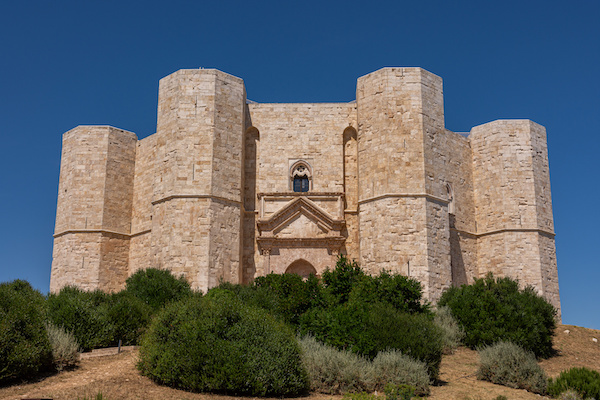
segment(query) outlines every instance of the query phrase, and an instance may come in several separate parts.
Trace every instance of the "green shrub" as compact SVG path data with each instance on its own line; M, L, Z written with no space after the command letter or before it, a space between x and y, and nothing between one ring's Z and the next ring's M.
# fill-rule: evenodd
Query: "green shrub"
M109 295L108 305L105 309L106 313L105 319L112 328L110 345L117 345L120 339L123 345L134 345L139 343L141 336L150 322L152 310L149 305L125 291Z
M79 358L80 354L79 350L79 346L73 334L66 331L63 327L58 327L51 323L47 323L46 326L49 340L52 350L52 357L54 366L58 371L75 366L79 363Z
M291 330L283 323L278 321L261 309L244 305L236 296L226 290L217 290L204 297L192 296L168 306L155 316L142 340L138 367L142 373L158 383L193 391L205 391L258 396L281 396L297 394L308 389L308 376L302 367L300 348Z
M391 384L387 384L384 392L386 396L386 400L411 400L415 394L415 388L409 385L401 384L397 385Z
M49 321L55 325L63 328L73 334L84 352L99 347L108 347L114 340L114 327L107 319L109 304L109 299L107 294L99 290L88 292L75 287L66 286L62 288L59 293L51 293L47 299L49 314Z
M323 272L322 277L322 281L330 298L330 303L333 305L346 303L348 300L353 289L365 275L364 273L355 261L349 261L344 255L340 255L337 261L336 266L332 271L328 269Z
M386 350L378 353L373 362L373 369L376 377L375 390L384 390L387 397L394 396L401 399L409 393L412 395L428 395L430 382L426 364L424 362L415 360L408 356L404 355L399 351L395 350Z
M449 354L461 344L461 341L464 337L466 335L452 314L451 309L447 306L442 306L435 311L434 322L440 329L442 336L442 344L443 342L444 353Z
M350 302L336 307L324 309L313 309L303 315L300 319L300 332L304 335L310 334L320 341L340 349L346 349L373 359L381 351L389 349L395 349L415 359L425 362L431 378L436 379L438 375L443 350L440 331L426 315L401 313L388 304L377 303L373 304Z
M557 397L562 393L570 390L576 392L582 399L600 399L600 372L583 367L581 368L572 368L566 371L561 372L558 378L554 379L550 379L548 386L548 391L551 396Z
M538 364L534 354L523 349L518 345L508 342L500 342L479 350L480 360L480 366L477 373L477 378L513 388L523 389L540 394L545 394L547 386L547 377L543 370Z
M350 393L346 394L343 396L343 400L379 400L378 396L374 395L376 394L362 392L359 392L355 393Z
M292 325L297 325L301 315L313 307L322 306L324 302L323 298L322 287L318 279L313 274L306 280L295 274L268 274L267 276L257 277L251 286L223 283L218 286L219 289L224 289L236 294L244 303L256 306L266 310L273 315Z
M356 301L364 303L385 303L390 305L399 311L414 313L430 313L429 303L422 303L422 289L421 285L417 280L398 274L391 274L386 271L381 271L378 276L363 275L356 279L349 295L348 301Z
M139 270L126 280L126 292L131 295L138 298L151 307L155 311L161 308L169 302L176 301L188 296L192 293L190 286L186 279L182 276L178 278L174 277L170 271L152 268L143 270Z
M20 280L16 280L12 282L0 284L0 382L30 376L45 368L50 366L52 357L51 349L44 323L46 315L44 297L37 291L32 288L28 282Z
M438 304L442 306L448 306L466 333L463 343L472 348L489 345L501 341L510 341L532 352L538 357L548 357L553 354L552 345L552 338L556 324L555 320L556 310L531 287L520 290L517 282L509 278L495 278L490 274L485 279L478 279L471 285L464 285L459 288L453 287L443 293Z
M310 389L321 393L332 394L340 394L352 392L374 391L374 380L375 375L372 364L366 358L344 350L339 350L333 347L320 343L311 336L306 336L298 340L302 349L302 361L310 380Z

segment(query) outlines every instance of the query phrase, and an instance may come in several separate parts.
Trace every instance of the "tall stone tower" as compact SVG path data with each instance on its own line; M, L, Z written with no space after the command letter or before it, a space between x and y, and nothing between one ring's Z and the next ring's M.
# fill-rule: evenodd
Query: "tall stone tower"
M176 274L186 276L194 288L206 290L221 280L240 282L242 168L244 124L245 90L242 80L218 70L181 70L160 81L157 133L138 142L135 134L106 127L78 127L64 134L51 286L52 292L67 284L75 284L87 289L120 290L127 277L138 269L151 267L168 268Z
M66 285L76 285L86 289L118 290L127 277L134 172L137 137L133 133L106 126L80 126L64 133L59 187L51 279L51 291Z
M478 239L478 263L482 274L490 272L497 276L512 276L533 286L553 304L559 304L558 282L554 239L546 133L543 127L529 120L501 120L474 127L469 135L473 153L473 180Z
M360 255L361 265L373 274L385 269L417 278L432 297L436 299L451 281L448 204L444 188L433 163L436 136L445 134L443 108L442 82L440 78L420 68L385 68L358 79L357 87L358 145Z

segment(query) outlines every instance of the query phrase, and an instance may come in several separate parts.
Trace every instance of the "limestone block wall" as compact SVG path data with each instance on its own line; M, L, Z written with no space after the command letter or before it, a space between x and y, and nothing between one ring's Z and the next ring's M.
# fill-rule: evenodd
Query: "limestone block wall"
M428 245L426 229L427 225L426 202L425 198L401 197L389 197L375 201L367 201L360 204L360 237L361 267L371 274L377 274L383 269L393 272L413 277L423 283L425 292L427 292L429 282L427 249Z
M349 126L356 126L356 105L352 103L323 103L321 104L248 104L251 122L258 131L258 138L256 146L256 191L260 193L275 192L291 192L289 170L293 161L306 160L312 168L312 192L343 192L344 176L343 132Z
M136 137L133 133L106 126L80 126L63 134L63 147L57 206L57 219L55 227L55 238L50 290L55 292L65 285L74 283L73 278L77 275L76 281L82 276L88 277L82 281L83 287L114 291L122 288L127 275L121 268L127 268L129 253L129 240L132 204Z
M344 165L345 161L344 132L349 127L356 127L356 103L288 104L266 104L250 103L248 107L249 124L250 128L245 136L247 141L245 163L246 170L245 223L244 231L249 239L244 241L245 282L251 280L266 262L266 257L270 258L270 263L284 263L285 257L281 257L277 260L278 254L260 255L254 239L258 236L255 225L258 208L255 198L260 193L288 193L292 191L290 179L290 169L293 163L299 160L304 160L310 165L312 176L310 193L344 193L345 186L357 186L356 174L345 174ZM346 219L348 235L352 235L344 251L352 258L359 258L356 233L357 233L356 218ZM330 261L336 257L330 255L315 257L313 261L318 262L314 267L321 271L326 266L333 267L335 263ZM337 217L339 205L331 202L315 200L320 207ZM282 207L287 201L281 204L271 203L267 205L267 216Z
M131 275L140 269L145 269L154 265L154 259L150 250L151 246L151 240L153 209L152 203L153 195L153 186L156 169L155 163L156 155L156 143L157 135L155 134L138 141L136 151L136 159L133 192L132 217L131 224L130 252L128 270L128 275Z

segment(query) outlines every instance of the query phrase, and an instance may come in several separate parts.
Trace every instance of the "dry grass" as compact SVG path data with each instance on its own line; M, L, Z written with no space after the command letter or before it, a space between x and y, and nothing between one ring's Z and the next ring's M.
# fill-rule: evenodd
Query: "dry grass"
M65 371L35 382L14 385L0 388L0 400L47 397L56 400L71 400L79 398L94 398L99 391L106 400L136 399L195 400L232 400L234 397L190 393L157 385L139 374L135 368L137 352L127 352L119 355L93 358L82 360L79 368L72 371ZM477 381L475 376L478 365L477 352L460 347L454 354L444 356L441 367L441 385L432 386L430 400L493 400L499 395L505 395L509 400L520 399L539 400L545 398L522 390L495 385L489 382ZM555 377L563 370L573 367L585 366L600 371L600 342L593 342L592 338L600 339L600 331L570 326L560 326L555 337L554 346L559 353L556 357L543 361L541 365L549 376ZM313 394L304 400L341 400L341 396ZM568 329L569 335L563 332Z

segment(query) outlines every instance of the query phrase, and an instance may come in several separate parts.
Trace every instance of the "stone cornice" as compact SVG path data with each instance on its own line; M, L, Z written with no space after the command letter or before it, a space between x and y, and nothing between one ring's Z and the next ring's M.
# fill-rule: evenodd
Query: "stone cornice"
M118 232L109 230L101 229L72 229L70 230L65 230L54 234L53 237L56 238L63 236L67 234L72 234L85 233L83 234L92 233L96 233L107 234L112 235L123 236L128 238L132 236L128 233Z
M363 204L378 200L389 198L425 198L429 200L435 201L447 205L449 202L449 200L431 195L426 193L388 193L364 199L358 201L358 205Z
M193 194L183 194L179 195L172 195L156 200L152 201L151 205L154 205L171 200L176 199L210 199L237 205L241 205L243 202L225 198L220 196L211 195Z
M295 192L291 191L289 192L265 192L257 193L257 198L267 197L270 199L281 199L283 200L290 197L320 198L330 198L333 200L345 196L343 192Z
M453 228L450 228L450 230L455 231L459 233L464 234L478 238L479 237L503 233L512 232L524 233L529 232L534 232L543 234L548 235L553 237L556 235L554 232L542 229L536 228L506 228L494 230L489 231L480 233L475 233Z

